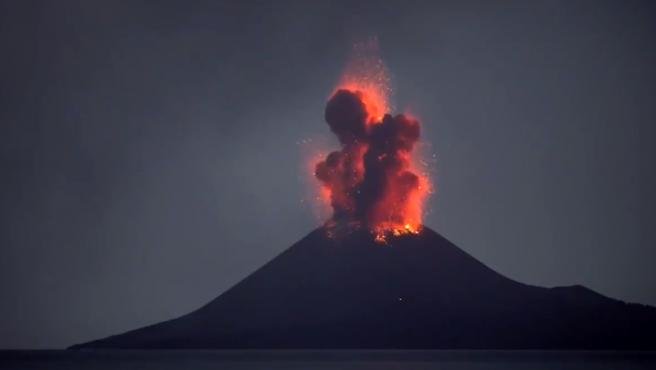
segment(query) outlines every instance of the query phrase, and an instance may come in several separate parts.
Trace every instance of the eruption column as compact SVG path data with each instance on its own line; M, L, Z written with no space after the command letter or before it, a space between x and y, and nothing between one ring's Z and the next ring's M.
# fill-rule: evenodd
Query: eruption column
M371 83L371 79L359 84L357 79L350 78L332 96L326 105L325 120L340 141L341 149L330 154L316 165L315 174L330 196L333 214L328 226L338 231L364 227L370 230L378 241L385 242L390 235L396 236L408 233L419 233L421 226L423 204L430 190L430 181L414 167L412 155L414 147L420 136L420 125L417 120L403 114L392 116L384 111L388 109L386 89Z

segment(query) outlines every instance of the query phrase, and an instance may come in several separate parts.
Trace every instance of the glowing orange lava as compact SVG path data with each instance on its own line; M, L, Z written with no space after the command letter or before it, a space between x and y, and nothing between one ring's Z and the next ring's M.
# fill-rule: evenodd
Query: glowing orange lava
M378 56L358 57L348 65L344 74L330 98L326 111L326 119L331 129L338 137L342 145L341 149L331 153L315 164L314 174L320 181L320 193L323 201L329 201L333 209L333 216L326 225L330 235L335 235L337 230L366 227L372 234L376 242L387 243L389 238L410 234L417 234L421 231L424 205L427 198L433 189L429 177L419 166L413 150L419 139L420 125L418 120L406 114L391 115L389 79L384 65Z
M425 171L420 170L418 166L414 163L411 152L401 154L403 161L407 161L403 165L407 165L407 171L416 175L417 181L412 187L404 189L398 189L398 182L388 178L387 185L387 191L373 210L372 214L374 218L372 233L374 233L376 242L386 243L389 236L399 236L407 234L418 234L421 230L425 203L432 190L432 184L428 175Z

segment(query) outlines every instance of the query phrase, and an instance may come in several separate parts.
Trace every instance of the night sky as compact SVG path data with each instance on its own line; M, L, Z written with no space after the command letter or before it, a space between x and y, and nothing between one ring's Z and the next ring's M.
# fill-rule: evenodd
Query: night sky
M395 106L413 113L422 120L424 151L432 163L437 191L429 201L425 223L492 268L518 281L545 286L582 284L608 296L656 306L656 172L656 47L656 7L648 2L626 1L381 2L55 1L1 1L0 14L0 348L55 348L110 335L184 314L211 300L320 224L308 202L307 152L316 148L337 149L337 142L323 119L325 102L337 83L355 42L375 36L391 74Z

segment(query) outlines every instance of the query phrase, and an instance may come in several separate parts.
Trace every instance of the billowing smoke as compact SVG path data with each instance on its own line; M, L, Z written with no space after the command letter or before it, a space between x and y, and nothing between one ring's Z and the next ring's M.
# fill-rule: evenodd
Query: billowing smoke
M375 94L355 89L343 88L337 90L328 101L325 112L325 120L341 143L341 149L333 152L316 165L315 175L329 192L333 215L329 225L335 228L365 227L372 231L377 240L384 241L388 236L419 232L421 226L422 206L429 191L428 179L413 168L412 152L420 136L420 125L417 120L402 114L394 116L387 114L380 117L379 107L387 104L377 104Z

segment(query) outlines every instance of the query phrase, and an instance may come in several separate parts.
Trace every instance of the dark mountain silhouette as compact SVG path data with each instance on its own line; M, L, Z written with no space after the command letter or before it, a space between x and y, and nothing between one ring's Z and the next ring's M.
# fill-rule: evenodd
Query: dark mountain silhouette
M507 278L490 269L426 226L420 234L395 238L387 245L376 244L368 232L357 232L337 240L327 238L322 228L314 231L229 290L198 310L178 318L111 337L73 346L72 348L392 348L417 349L450 348L486 349L656 349L656 308L607 298L582 286L547 288L526 285Z

